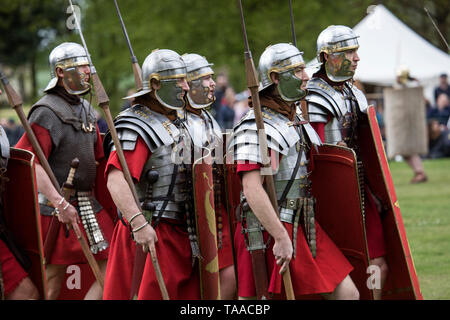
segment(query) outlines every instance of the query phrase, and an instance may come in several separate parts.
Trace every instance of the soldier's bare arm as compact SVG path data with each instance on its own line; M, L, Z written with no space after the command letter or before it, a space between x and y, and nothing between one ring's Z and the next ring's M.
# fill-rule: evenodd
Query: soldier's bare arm
M67 224L72 224L79 223L80 219L77 210L61 196L61 194L56 190L47 174L43 168L40 164L36 164L36 177L38 189L58 210L58 218L60 222Z
M287 231L282 224L276 214L273 208L269 198L262 185L262 178L258 170L252 170L254 171L245 172L242 179L243 187L243 191L250 207L260 222L275 240L273 251L275 257L278 265L282 265L280 273L283 273L286 269L292 257L293 251L292 243Z
M127 221L130 221L133 216L140 211L137 206L128 184L125 179L122 171L115 168L112 168L108 175L107 186L114 201L120 211ZM144 251L150 250L154 252L154 244L158 241L156 233L153 227L149 224L147 224L145 217L141 214L133 218L131 222L131 229L137 231L133 232L135 242L143 246Z

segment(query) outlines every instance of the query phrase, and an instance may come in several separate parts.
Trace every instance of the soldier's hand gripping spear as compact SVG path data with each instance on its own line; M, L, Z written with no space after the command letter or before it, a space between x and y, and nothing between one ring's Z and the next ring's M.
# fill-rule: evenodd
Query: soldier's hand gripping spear
M102 108L116 151L120 163L122 168L124 177L129 187L138 208L142 213L142 210L138 196L126 161L121 144L116 131L109 106L109 98L102 84L91 59L79 22L74 10L73 5L71 0L69 1L74 17L76 26L79 32L82 43L85 49L91 70L91 75L95 91L98 104ZM162 296L164 300L168 300L169 298L168 294L162 274L156 254L156 250L154 245L149 247L149 252Z
M13 88L6 77L0 69L0 77L7 95L10 104L17 114L28 138L39 160L41 166L49 178L51 184L61 196L59 184L51 168L33 131L22 109L22 99ZM103 277L98 271L99 267L90 249L84 236L81 232L77 223L78 215L76 215L74 219L73 216L70 220L66 221L67 217L61 218L63 223L70 223L70 225L73 229L80 244L84 254L97 280L101 286L104 282ZM51 221L49 229L47 233L51 237L47 237L44 246L44 250L47 254L44 258L49 260L55 244L55 239L57 238L51 235L57 234L59 228L59 224L54 216ZM53 237L53 243L50 241Z
M265 134L264 123L262 117L261 107L258 90L259 84L256 71L250 49L249 48L243 12L241 0L238 0L241 18L242 29L245 47L245 62L247 86L250 90L256 123L258 131L260 151L263 168L265 172L271 171L270 159L268 155L268 151L267 138ZM273 175L269 174L265 175L266 189L274 210L279 217L277 196L275 190ZM283 281L286 293L287 300L294 300L295 296L293 290L289 267L288 265L283 274ZM264 258L262 261L258 261L258 269L265 263ZM257 288L258 291L258 283L255 283ZM252 261L254 265L256 261Z

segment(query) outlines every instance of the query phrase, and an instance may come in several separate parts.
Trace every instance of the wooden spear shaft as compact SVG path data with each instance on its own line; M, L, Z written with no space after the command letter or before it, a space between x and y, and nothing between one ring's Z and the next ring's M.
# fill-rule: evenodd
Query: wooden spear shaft
M263 168L268 170L272 170L268 153L267 139L265 132L264 122L262 118L261 106L258 92L259 82L257 78L256 68L255 68L251 53L249 49L241 0L238 1L241 17L242 28L245 45L245 63L247 86L251 93L252 103L254 111L256 123L258 131L260 150ZM269 174L265 176L266 188L269 198L278 217L279 217L277 196L275 190L273 175ZM283 281L285 288L287 300L294 300L295 296L293 290L289 266L283 274Z

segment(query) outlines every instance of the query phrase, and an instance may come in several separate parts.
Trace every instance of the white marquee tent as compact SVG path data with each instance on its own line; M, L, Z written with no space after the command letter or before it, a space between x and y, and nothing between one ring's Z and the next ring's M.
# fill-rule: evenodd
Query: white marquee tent
M416 77L425 88L425 96L434 104L433 89L438 83L439 75L445 72L450 76L450 55L437 48L417 34L382 5L376 5L368 9L370 13L357 24L353 29L360 38L358 39L360 46L358 52L360 59L359 65L354 78L364 83L368 83L383 86L392 86L396 79L396 71L399 66L406 66L410 71L411 76ZM307 65L318 63L316 61Z

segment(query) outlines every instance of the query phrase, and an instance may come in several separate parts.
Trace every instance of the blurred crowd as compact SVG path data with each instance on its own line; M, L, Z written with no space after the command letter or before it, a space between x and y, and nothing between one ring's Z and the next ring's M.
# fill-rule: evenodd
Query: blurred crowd
M450 127L450 86L448 82L448 75L443 73L440 77L440 85L434 89L435 106L433 107L428 106L427 111L429 142L429 149L428 158L435 159L433 158L450 157L450 135L449 131Z
M24 133L24 129L21 125L16 123L16 121L12 118L7 119L5 118L1 118L0 120L0 124L4 129L6 133L11 147L15 146L15 145L19 140L23 134Z
M215 100L211 108L211 112L223 130L232 129L237 122L242 118L249 109L248 103L249 91L247 90L237 93L229 83L227 74L224 72L220 72L217 76L216 81L215 96Z

